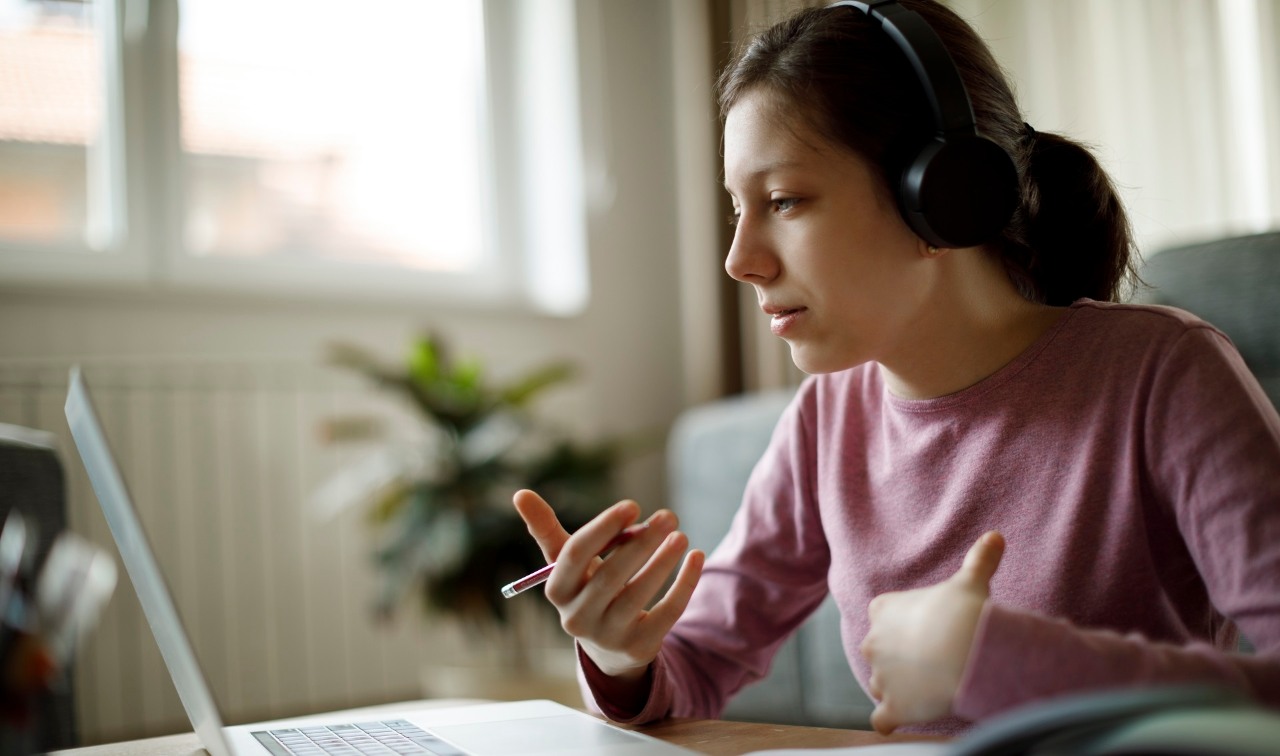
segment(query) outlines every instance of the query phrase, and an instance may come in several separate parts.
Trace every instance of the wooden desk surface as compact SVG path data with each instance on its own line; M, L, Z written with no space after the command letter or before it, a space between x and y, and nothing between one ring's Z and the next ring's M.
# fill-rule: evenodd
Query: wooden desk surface
M694 719L673 719L632 729L700 753L716 756L734 756L760 750L782 748L830 748L925 740L930 739L913 736L883 736L867 731ZM61 756L188 756L205 753L194 732L154 738L94 746L55 752ZM374 707L356 710L351 713L389 716L398 710L419 704L400 704L393 707ZM434 706L445 705L462 705L475 702L430 701L418 703Z
M657 738L676 744L697 752L717 756L733 756L759 750L790 748L830 748L871 745L888 743L938 740L930 737L901 735L883 736L868 731L724 721L720 720L674 719L635 729Z

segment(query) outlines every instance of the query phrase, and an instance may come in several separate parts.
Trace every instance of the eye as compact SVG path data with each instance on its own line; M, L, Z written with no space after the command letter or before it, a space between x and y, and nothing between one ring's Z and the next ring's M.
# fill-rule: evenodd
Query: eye
M730 227L737 227L739 223L739 213L735 212L726 216L726 221Z
M778 213L786 213L793 209L800 202L800 198L790 197L784 197L782 198L776 198L771 200L771 205L774 211Z

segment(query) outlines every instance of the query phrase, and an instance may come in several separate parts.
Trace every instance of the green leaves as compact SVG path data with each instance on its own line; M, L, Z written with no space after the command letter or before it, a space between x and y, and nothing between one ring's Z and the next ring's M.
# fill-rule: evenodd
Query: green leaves
M402 371L385 366L363 349L349 344L335 344L330 347L330 361L363 374L384 387L400 392L415 403L429 419L456 435L464 435L493 413L525 409L546 390L574 378L576 372L572 365L564 361L547 364L502 385L488 385L482 363L474 358L454 360L439 336L427 335L417 340L410 348L406 366Z
M574 367L566 363L553 363L529 374L499 392L498 403L518 408L526 407L533 397L539 394L545 389L571 379L575 374Z
M500 384L491 381L478 358L456 359L439 336L430 333L413 342L402 366L387 366L358 346L337 343L329 349L330 362L366 376L382 388L406 397L441 440L419 479L405 480L370 498L369 520L379 532L379 547L373 557L383 581L375 604L380 615L390 615L406 596L418 595L425 609L451 612L472 623L504 623L507 609L500 587L542 565L541 553L509 503L513 492L523 487L538 490L552 503L565 527L575 529L611 503L612 474L624 448L617 442L589 444L557 436L537 422L530 411L535 400L547 391L576 377L574 365L561 360L542 365ZM332 435L335 440L360 437L354 433ZM340 431L348 426L332 423Z

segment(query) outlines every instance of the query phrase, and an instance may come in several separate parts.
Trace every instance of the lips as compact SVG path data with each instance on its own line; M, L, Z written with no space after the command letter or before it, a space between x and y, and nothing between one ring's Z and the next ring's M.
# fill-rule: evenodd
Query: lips
M787 332L793 330L797 322L808 309L803 307L789 307L762 305L762 310L771 317L770 329L773 334L780 337L784 336Z
M761 308L764 313L775 319L779 317L787 316L806 309L802 307L788 307L768 305L762 305Z

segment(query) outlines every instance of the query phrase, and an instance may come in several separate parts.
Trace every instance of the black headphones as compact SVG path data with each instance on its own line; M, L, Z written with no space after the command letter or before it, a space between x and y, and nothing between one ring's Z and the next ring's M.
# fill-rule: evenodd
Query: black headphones
M1016 169L1006 150L978 133L971 104L957 67L936 33L920 15L891 0L872 1L844 0L828 5L828 9L845 6L859 10L876 23L894 40L908 59L924 89L935 117L936 133L907 160L896 194L901 214L916 234L932 246L953 248L973 246L992 239L1004 229L1018 202L1020 194Z

